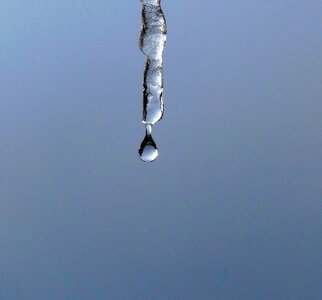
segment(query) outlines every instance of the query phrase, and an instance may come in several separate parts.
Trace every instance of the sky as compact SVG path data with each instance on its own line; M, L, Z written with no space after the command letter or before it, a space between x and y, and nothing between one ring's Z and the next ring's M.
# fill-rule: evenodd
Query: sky
M161 1L168 25L167 45L164 54L164 118L154 126L152 133L161 153L155 162L147 164L140 161L137 151L144 134L142 119L142 87L144 56L138 49L141 5L139 1L85 0L50 1L46 0L1 0L0 8L0 299L7 300L196 300L322 300L322 52L322 2L298 0L200 1L187 0Z

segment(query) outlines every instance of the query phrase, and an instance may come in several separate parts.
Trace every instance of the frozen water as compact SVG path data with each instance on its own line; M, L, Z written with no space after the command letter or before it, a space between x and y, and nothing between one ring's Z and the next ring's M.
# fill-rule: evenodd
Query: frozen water
M167 28L166 23L163 12L160 5L160 1L152 1L144 0L140 2L143 4L142 13L142 24L140 38L140 48L147 57L149 59L159 60L162 65L162 55L166 40Z
M146 57L146 61L144 73L143 88L143 123L153 125L162 118L164 106L163 101L163 79L162 56L166 40L167 28L163 12L160 5L160 1L156 0L142 0L143 7L142 8L142 23L139 44L140 48Z
M143 88L143 116L142 123L149 127L149 134L147 134L142 143L139 151L141 158L146 161L141 154L145 152L140 151L143 144L147 137L152 140L156 150L152 151L155 156L152 160L156 158L158 154L157 148L152 138L151 133L152 129L151 125L153 125L163 117L164 108L163 91L163 70L162 63L164 46L165 48L167 30L166 21L160 5L160 0L141 0L142 4L142 22L139 43L140 48L146 57L146 62L144 71ZM147 143L150 147L152 144Z

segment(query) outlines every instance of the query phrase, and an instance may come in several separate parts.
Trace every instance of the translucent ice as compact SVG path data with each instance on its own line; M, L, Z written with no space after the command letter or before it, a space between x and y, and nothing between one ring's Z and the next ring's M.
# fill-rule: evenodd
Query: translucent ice
M140 48L146 57L146 62L144 71L143 88L143 117L142 122L147 126L153 125L162 118L164 109L163 90L163 66L162 68L163 52L166 41L167 27L163 12L160 5L160 0L141 0L142 4L142 22L139 43ZM150 132L149 136L155 146L156 152L153 152L156 158L158 154L157 149ZM146 136L142 143L146 140L147 136Z

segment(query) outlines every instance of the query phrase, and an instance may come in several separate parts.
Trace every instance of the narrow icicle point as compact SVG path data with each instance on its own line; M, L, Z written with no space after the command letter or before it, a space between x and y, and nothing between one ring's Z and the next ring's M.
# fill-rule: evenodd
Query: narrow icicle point
M162 65L156 60L151 60L147 59L144 72L143 91L143 117L142 122L145 124L150 124L152 125L159 121L162 118L164 110L163 91L163 84Z
M166 43L167 27L164 15L160 5L160 0L141 0L142 6L142 22L139 43L139 47L146 57L146 62L144 70L143 89L143 112L142 123L146 126L153 125L162 119L164 111L163 88L163 51ZM155 159L158 155L158 150L150 134L147 134L141 145L148 141L150 152L153 152L154 157L151 161ZM154 146L154 151L151 150Z
M158 156L158 150L157 146L154 141L151 134L152 133L152 129L151 125L147 125L146 128L146 134L140 146L139 151L140 158L145 162L151 162L155 160Z

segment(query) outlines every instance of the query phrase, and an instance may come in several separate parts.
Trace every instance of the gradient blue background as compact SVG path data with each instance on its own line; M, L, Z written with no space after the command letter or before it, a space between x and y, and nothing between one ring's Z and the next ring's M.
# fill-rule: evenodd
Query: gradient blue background
M140 1L84 0L49 1L45 0L0 0L0 300L7 300L234 300L322 300L322 2L317 0L272 0L224 1L162 0L169 31L165 57L165 117L154 129L154 136L160 150L160 158L153 164L143 164L137 156L137 148L143 137L144 129L140 122L142 106L142 82L144 59L137 46L140 21Z

